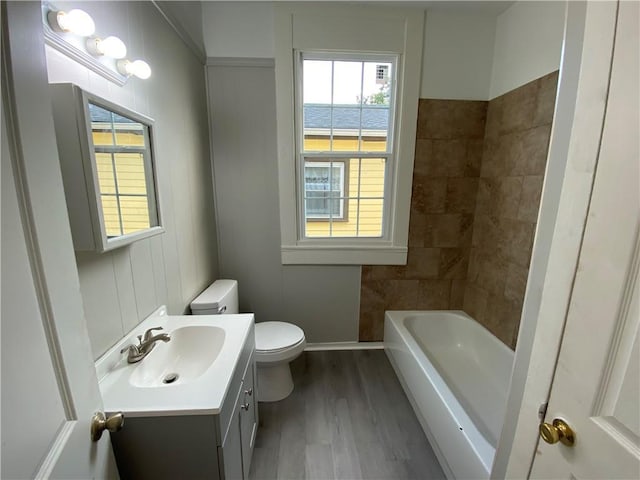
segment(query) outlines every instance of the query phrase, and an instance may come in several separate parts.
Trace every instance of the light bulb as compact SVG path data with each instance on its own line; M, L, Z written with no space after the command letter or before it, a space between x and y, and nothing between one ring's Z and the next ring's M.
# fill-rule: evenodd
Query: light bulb
M151 68L145 61L141 60L136 60L132 62L128 60L118 60L117 65L118 70L122 75L131 76L135 76L141 79L148 79L151 74Z
M81 36L91 36L95 31L95 23L89 14L82 10L78 9L73 9L68 12L60 11L49 11L48 16L48 20L49 24L54 30L67 33L72 33Z
M126 45L118 37L110 36L108 38L102 39L96 37L87 39L86 46L88 51L95 56L105 56L117 59L121 59L125 57L127 52Z

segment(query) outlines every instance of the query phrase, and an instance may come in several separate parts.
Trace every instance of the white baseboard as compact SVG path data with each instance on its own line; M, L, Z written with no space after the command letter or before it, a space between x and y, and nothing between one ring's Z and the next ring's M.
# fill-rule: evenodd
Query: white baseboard
M326 343L307 343L304 351L319 351L342 350L365 350L374 349L376 350L384 348L383 342L330 342Z

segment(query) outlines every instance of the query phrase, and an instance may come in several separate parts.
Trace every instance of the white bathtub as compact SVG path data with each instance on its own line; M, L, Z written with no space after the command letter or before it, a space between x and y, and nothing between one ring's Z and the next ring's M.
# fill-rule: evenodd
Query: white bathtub
M511 350L477 322L461 311L387 311L385 315L384 346L388 356L431 444L448 478L455 479L488 479L492 467L497 441L501 432L514 354Z

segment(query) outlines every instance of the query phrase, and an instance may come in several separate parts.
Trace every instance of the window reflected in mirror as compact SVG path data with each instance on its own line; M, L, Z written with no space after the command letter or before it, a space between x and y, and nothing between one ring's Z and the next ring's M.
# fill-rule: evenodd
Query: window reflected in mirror
M146 126L127 117L110 111L97 105L89 103L89 107L98 181L106 233L109 238L132 233L151 228L149 197L148 178L145 156L147 151L148 130Z
M105 252L163 232L157 198L156 176L153 155L153 121L145 116L98 97L70 84L51 85L52 101L59 155L75 249Z

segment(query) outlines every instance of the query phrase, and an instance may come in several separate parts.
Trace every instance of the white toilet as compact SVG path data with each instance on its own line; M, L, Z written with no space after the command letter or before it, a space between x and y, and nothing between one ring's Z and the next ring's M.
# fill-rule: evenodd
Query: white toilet
M305 348L306 342L303 330L295 325L283 322L271 321L256 323L255 330L256 354L256 362L258 374L258 383L257 392L259 401L266 402L278 401L287 397L294 388L289 365ZM190 305L192 314L197 315L228 314L238 314L238 288L236 280L217 280L198 296Z

